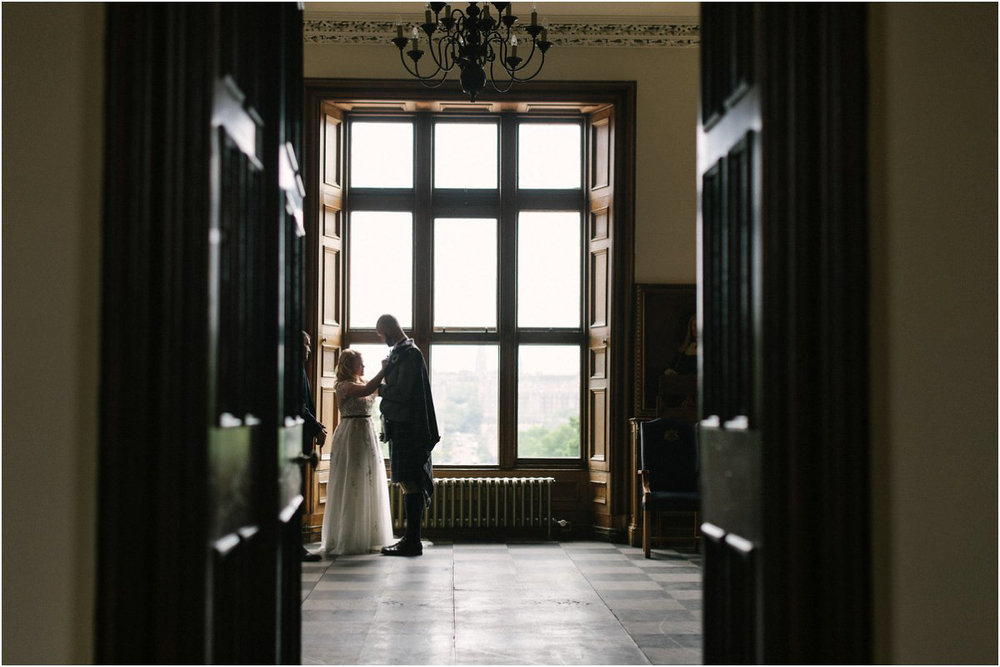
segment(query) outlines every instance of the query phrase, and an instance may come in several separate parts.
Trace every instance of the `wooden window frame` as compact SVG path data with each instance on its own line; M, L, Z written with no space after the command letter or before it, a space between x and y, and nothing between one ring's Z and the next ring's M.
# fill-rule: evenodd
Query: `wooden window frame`
M585 155L586 119L582 114L528 114L509 111L471 116L464 112L402 111L391 114L360 112L345 113L348 147L354 122L387 121L412 121L414 129L414 175L412 188L347 188L345 212L345 300L344 345L380 343L373 327L354 327L351 322L350 293L350 215L356 211L404 211L412 213L413 227L412 327L405 327L427 358L430 372L433 376L432 346L444 344L497 344L499 357L497 464L434 464L441 470L461 469L514 470L523 467L580 468L585 465L582 427L576 457L544 458L523 458L518 453L518 362L520 346L531 344L565 345L579 348L579 418L582 426L584 420L585 346L585 211L584 164L581 158L580 187L573 189L518 189L517 154L518 128L521 123L563 123L579 127L581 157ZM576 327L519 327L517 321L517 230L520 211L555 210L576 212L579 216L579 318ZM434 220L444 217L480 217L497 219L497 320L494 328L438 328L433 321L434 268ZM498 131L499 179L497 189L436 189L433 184L433 125L441 121L487 120L496 121ZM349 163L350 148L346 149L345 164Z
M558 514L581 526L591 527L593 536L624 540L627 525L632 481L630 472L628 416L631 412L631 362L632 316L635 158L636 82L622 81L542 81L521 86L506 94L483 94L473 106L453 81L431 90L414 80L363 79L305 79L306 221L309 260L306 277L307 303L317 303L319 205L312 191L319 178L312 173L320 163L318 133L324 110L336 107L339 113L354 111L378 112L462 110L476 117L485 106L495 112L511 111L556 116L572 111L600 119L614 138L607 169L615 190L612 198L603 180L592 185L593 173L585 173L584 190L589 199L583 243L603 252L608 272L606 326L595 329L585 312L594 297L589 282L584 289L584 344L581 349L585 399L582 404L581 431L586 433L581 459L551 461L546 459L502 460L494 469L479 467L447 468L450 476L498 476L547 472L557 478L552 500ZM597 246L591 228L595 213L602 217L606 237L604 250ZM319 330L319 311L307 307L306 330ZM603 428L600 441L588 442L591 422ZM584 145L590 158L592 134L589 130ZM330 343L338 350L348 342L338 337ZM597 374L592 367L599 356L603 370ZM603 411L596 421L591 413L595 408ZM583 275L588 278L593 266L587 265ZM514 288L501 282L500 290ZM352 342L364 343L356 334ZM421 311L431 318L429 307Z

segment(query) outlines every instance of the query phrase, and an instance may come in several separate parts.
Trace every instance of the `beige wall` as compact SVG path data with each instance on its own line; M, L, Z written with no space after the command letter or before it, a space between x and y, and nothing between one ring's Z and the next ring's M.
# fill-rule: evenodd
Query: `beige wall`
M637 80L636 253L636 281L654 283L694 283L696 279L695 242L696 206L696 129L698 102L698 50L693 48L647 48L625 49L609 48L555 47L548 53L543 76L552 80ZM306 43L304 57L306 77L383 78L406 78L394 46L318 44Z
M3 630L3 663L68 663L93 661L93 613L95 556L96 452L97 437L100 215L102 178L103 8L98 4L3 4L3 199L2 203L3 367L2 419L3 425Z
M997 5L881 4L871 8L871 130L873 421L874 467L877 661L909 663L997 663Z

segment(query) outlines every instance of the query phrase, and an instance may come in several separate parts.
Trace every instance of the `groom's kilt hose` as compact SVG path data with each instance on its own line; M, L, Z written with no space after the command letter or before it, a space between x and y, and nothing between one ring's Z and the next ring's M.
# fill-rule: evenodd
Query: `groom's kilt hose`
M430 477L430 449L426 440L419 431L418 423L393 421L386 420L385 427L390 453L390 481L394 483L406 482L426 485Z

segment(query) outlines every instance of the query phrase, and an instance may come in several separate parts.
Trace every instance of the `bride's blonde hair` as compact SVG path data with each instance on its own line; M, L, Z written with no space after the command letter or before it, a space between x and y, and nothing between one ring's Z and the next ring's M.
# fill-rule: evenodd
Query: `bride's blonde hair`
M342 381L353 382L357 380L357 376L353 370L356 365L356 360L361 360L361 353L355 350L347 349L342 352L336 366L335 376L337 383Z

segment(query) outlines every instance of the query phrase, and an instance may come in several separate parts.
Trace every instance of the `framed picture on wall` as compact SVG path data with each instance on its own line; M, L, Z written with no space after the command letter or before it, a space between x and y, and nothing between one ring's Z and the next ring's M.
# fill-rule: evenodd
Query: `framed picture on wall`
M696 415L696 396L697 366L696 287L692 284L636 284L636 302L634 378L634 417L671 416Z

